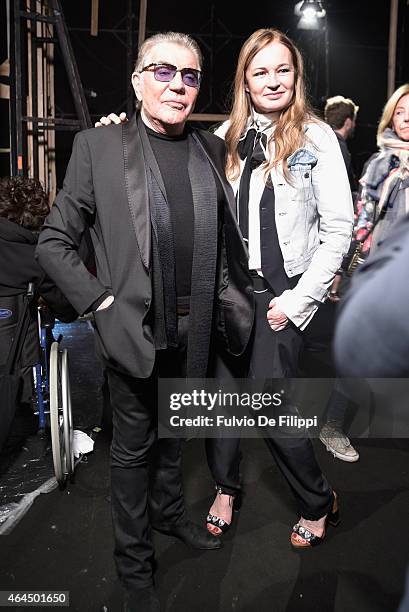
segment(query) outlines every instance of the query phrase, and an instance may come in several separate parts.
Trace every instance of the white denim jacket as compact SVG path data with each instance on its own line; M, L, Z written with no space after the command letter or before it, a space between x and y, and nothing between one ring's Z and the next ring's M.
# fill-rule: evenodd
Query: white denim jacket
M279 307L293 323L302 330L307 326L321 302L325 301L335 274L349 248L353 225L353 204L346 169L337 139L332 129L320 120L305 125L306 141L304 147L295 151L287 160L289 170L293 179L291 183L287 181L283 173L281 164L270 172L275 194L275 218L278 238L283 257L285 272L290 277L303 274L294 289L285 291L277 298ZM249 210L255 209L250 204L254 197L259 202L264 189L264 173L261 171L252 175ZM269 136L274 129L268 117L256 113L247 126L259 128ZM223 139L228 127L228 121L220 126L215 133ZM240 177L231 183L236 196L239 191Z

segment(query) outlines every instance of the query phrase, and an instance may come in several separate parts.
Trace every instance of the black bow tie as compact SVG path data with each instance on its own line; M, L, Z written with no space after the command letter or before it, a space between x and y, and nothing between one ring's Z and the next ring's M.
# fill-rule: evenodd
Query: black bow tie
M245 138L239 142L238 149L239 155L242 160L246 159L250 156L249 163L252 171L265 161L265 155L261 143L265 149L267 145L267 137L264 133L257 131L252 127L247 133Z

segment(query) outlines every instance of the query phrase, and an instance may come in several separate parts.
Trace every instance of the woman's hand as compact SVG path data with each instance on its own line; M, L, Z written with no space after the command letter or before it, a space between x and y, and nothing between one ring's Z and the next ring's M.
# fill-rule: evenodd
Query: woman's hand
M328 298L331 302L336 303L340 301L340 297L338 292L340 287L343 276L342 271L337 271L337 272L334 279L329 291Z
M100 127L107 126L113 124L119 124L124 123L128 121L127 116L125 112L121 112L119 116L114 113L111 113L107 116L105 116L101 117L99 121L95 123L94 127Z
M279 307L275 297L269 302L269 309L267 312L267 319L270 326L272 330L276 332L284 330L288 325L289 321L287 316L285 314Z

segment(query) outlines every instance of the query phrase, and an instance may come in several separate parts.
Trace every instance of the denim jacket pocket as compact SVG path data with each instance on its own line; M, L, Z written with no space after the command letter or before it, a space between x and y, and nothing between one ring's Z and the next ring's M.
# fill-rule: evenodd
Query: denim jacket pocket
M288 169L289 169L291 177L291 185L293 193L291 199L296 201L303 202L311 200L313 194L312 185L312 170L317 162L317 158L312 152L305 148L301 148L294 152L287 160Z

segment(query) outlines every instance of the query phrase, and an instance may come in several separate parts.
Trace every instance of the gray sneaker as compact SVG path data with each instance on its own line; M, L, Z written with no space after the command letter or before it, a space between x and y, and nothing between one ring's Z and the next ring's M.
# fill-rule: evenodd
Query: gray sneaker
M320 431L319 438L326 447L327 451L331 452L338 459L348 462L356 462L359 458L359 454L350 442L349 438L341 431L327 424L325 424Z

